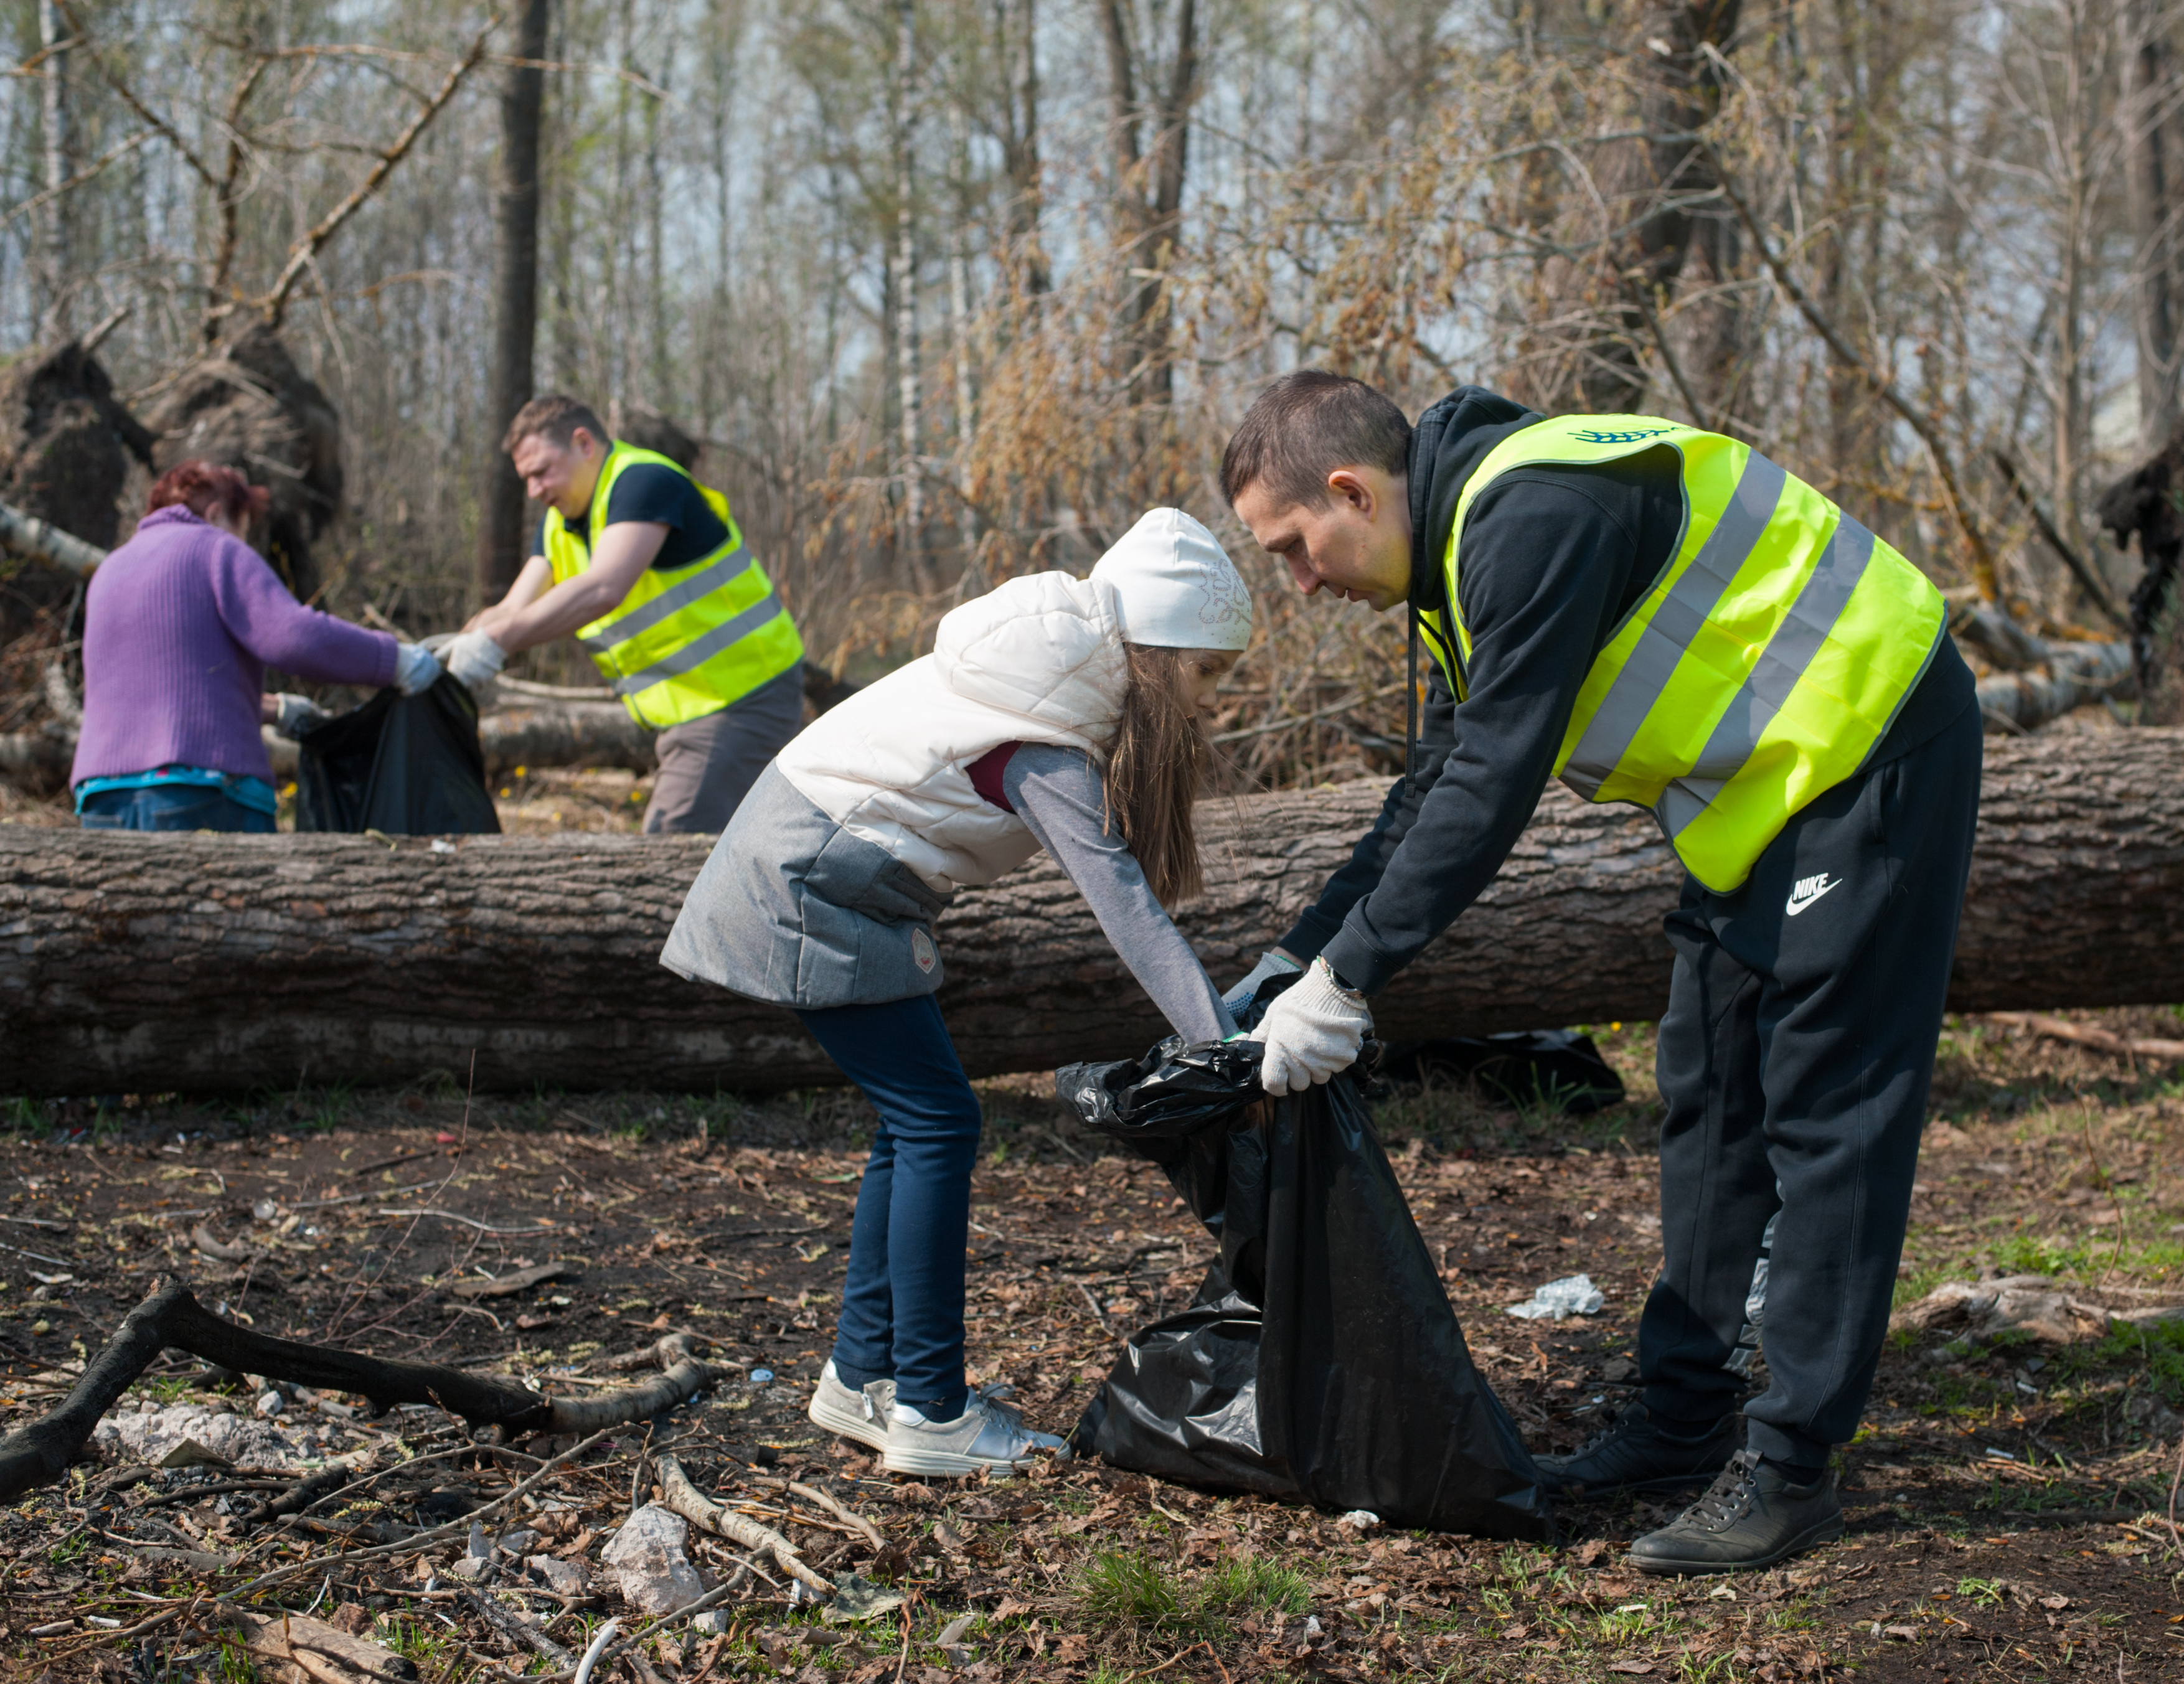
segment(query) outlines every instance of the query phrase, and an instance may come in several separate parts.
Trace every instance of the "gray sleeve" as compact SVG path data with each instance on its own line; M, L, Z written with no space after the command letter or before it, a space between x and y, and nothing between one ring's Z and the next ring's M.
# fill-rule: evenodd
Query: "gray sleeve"
M1013 753L1002 776L1002 791L1013 808L1076 884L1114 949L1176 1031L1191 1041L1220 1040L1237 1028L1197 957L1150 889L1139 864L1115 829L1103 834L1105 800L1103 783L1087 755L1075 750L1028 743Z

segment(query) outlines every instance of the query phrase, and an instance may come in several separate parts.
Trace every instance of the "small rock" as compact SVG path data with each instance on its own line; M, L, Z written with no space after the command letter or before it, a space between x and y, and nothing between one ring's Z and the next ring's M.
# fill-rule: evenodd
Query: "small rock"
M281 1414L285 1410L285 1401L277 1391L268 1390L257 1398L254 1408L255 1413L260 1419L270 1419Z
M705 1587L684 1549L688 1523L661 1505L649 1503L632 1514L602 1554L602 1562L615 1571L623 1598L644 1614L667 1614L688 1604L704 1594Z
M586 1581L586 1575L579 1564L543 1554L530 1556L526 1565L539 1576L554 1594L569 1598L583 1594ZM710 1616L701 1614L701 1620Z
M725 1609L705 1609L692 1618L692 1629L701 1635L710 1636L725 1634L731 1625L731 1616Z
M454 1577L470 1581L476 1581L483 1576L490 1564L489 1559L467 1554L456 1559L447 1570Z
M539 1534L533 1529L520 1529L504 1535L498 1539L497 1547L504 1553L512 1557L521 1557L529 1554L539 1541Z
M1383 1524L1380 1516L1372 1511L1362 1509L1356 1509L1346 1513L1340 1517L1341 1524L1350 1526L1362 1532L1376 1529Z

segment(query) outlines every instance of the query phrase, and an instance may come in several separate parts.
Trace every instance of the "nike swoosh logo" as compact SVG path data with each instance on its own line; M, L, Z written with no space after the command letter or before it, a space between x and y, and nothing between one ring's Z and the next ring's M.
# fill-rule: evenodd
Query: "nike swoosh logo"
M1791 917L1797 917L1835 888L1841 886L1843 880L1837 879L1814 886L1810 890L1801 896L1795 892L1786 903L1786 915Z

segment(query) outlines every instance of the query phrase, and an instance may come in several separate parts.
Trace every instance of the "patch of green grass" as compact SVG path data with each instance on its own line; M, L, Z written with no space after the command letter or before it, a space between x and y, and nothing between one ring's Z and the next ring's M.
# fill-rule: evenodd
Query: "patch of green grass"
M1185 1581L1144 1550L1101 1552L1087 1564L1079 1583L1079 1598L1087 1614L1101 1624L1178 1637L1208 1636L1227 1620L1259 1611L1278 1611L1290 1618L1306 1613L1310 1603L1309 1586L1302 1574L1273 1562L1253 1559L1229 1561L1195 1585Z
M22 1096L14 1096L0 1102L0 1126L41 1140L51 1134L53 1125L46 1106L39 1101Z
M355 1114L354 1100L354 1083L338 1083L306 1096L299 1091L292 1105L297 1114L296 1129L302 1134L327 1133Z
M1199 1589L1199 1605L1206 1611L1232 1617L1261 1610L1279 1611L1291 1617L1305 1614L1310 1603L1308 1584L1301 1574L1273 1562L1255 1559L1229 1561L1206 1579Z
M2002 1581L1965 1577L1960 1579L1957 1586L1957 1596L1972 1600L1977 1606L1992 1608L2000 1606L2003 1599L2003 1588Z
M1995 1264L2006 1274L2059 1275L2080 1270L2087 1260L2083 1248L2065 1245L2051 1238L2020 1233L2014 1235L2002 1244L1995 1253Z
M240 1642L231 1637L224 1637L217 1645L213 1661L213 1676L217 1684L257 1684L258 1675L255 1664Z
M1179 1631L1188 1623L1183 1588L1162 1565L1143 1551L1108 1551L1095 1555L1083 1572L1079 1597L1087 1613L1098 1620L1166 1631Z

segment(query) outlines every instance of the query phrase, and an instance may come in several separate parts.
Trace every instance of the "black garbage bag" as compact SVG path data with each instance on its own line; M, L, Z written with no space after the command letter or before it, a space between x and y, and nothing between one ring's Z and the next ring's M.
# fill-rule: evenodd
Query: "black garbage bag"
M1468 1075L1502 1094L1516 1105L1544 1105L1568 1114L1586 1115L1621 1101L1625 1096L1624 1085L1590 1037L1571 1029L1499 1034L1483 1037L1453 1036L1390 1043L1384 1050L1379 1073L1396 1081L1423 1081L1432 1076Z
M298 737L297 830L355 833L372 828L389 834L493 834L501 828L486 780L475 700L460 682L444 672L428 690L411 698L388 686L359 707L307 728Z
M1300 1095L1272 1101L1261 1090L1257 1042L1190 1045L1172 1039L1139 1062L1069 1066L1056 1073L1057 1093L1086 1124L1156 1162L1217 1241L1218 1256L1190 1308L1136 1331L1071 1436L1075 1453L1179 1481L1308 1502L1331 1511L1370 1510L1391 1525L1497 1537L1552 1540L1550 1500L1514 1424L1471 1361L1454 1313L1360 1096L1364 1066Z

